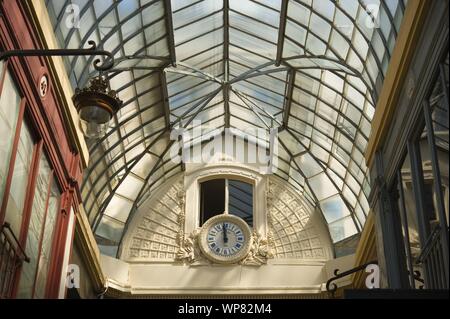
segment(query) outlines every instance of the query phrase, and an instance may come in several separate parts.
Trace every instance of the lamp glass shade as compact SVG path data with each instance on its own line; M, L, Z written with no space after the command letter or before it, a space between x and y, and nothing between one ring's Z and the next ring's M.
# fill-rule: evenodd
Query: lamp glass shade
M96 139L101 137L105 135L107 131L108 127L108 122L103 124L87 121L80 118L80 126L85 137L92 139Z
M102 77L92 78L89 86L83 89L77 89L73 98L74 104L79 114L80 120L80 126L84 135L88 138L98 138L106 134L110 121L120 108L122 105L122 101L117 96L116 92L112 90L108 90L108 81Z

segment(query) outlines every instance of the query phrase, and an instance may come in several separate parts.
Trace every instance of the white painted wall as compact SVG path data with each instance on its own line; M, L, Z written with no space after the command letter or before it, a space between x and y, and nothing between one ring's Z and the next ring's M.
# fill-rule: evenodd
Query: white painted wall
M270 262L259 267L238 265L228 266L219 265L209 266L193 266L169 263L153 264L129 264L114 258L102 255L101 260L102 268L108 280L108 286L133 294L157 295L162 294L231 294L307 294L320 293L326 278L322 263L313 263L295 264Z

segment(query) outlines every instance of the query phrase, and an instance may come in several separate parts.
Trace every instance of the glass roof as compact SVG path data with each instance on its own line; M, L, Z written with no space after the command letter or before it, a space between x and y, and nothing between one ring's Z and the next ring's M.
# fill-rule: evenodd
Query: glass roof
M367 198L370 191L370 183L363 155L366 148L376 101L384 79L404 12L407 0L173 0L45 0L60 46L70 48L87 47L88 40L94 40L99 47L114 53L116 60L114 68L108 75L112 87L124 102L124 106L113 120L106 136L97 141L89 141L91 159L81 188L86 210L101 248L106 254L115 255L132 215L152 192L169 178L183 170L183 164L170 161L169 150L174 142L168 137L173 126L190 127L194 120L200 119L211 127L243 129L250 126L266 129L278 128L279 150L277 175L287 181L323 212L333 242L337 242L361 232L369 209ZM93 57L67 57L65 63L72 85L82 87L95 72L92 66Z

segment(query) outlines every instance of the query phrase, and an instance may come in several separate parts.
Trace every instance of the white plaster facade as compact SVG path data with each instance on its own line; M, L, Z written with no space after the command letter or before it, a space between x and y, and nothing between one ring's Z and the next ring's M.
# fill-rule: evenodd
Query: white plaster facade
M334 261L331 242L325 221L319 211L309 205L288 183L272 175L263 175L255 167L229 162L219 162L211 164L203 165L188 164L184 172L173 177L142 205L130 224L121 250L121 260L102 255L102 263L108 278L109 285L121 291L135 295L186 294L312 294L321 292L328 277L325 265ZM199 186L201 182L214 178L230 178L242 180L254 185L254 233L263 238L269 238L271 255L262 262L227 265L214 264L199 256L200 251L192 246L192 258L177 258L177 254L199 230Z

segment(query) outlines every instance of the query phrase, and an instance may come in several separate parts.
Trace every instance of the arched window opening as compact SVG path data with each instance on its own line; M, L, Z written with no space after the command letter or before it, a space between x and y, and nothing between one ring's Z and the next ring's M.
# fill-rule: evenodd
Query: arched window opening
M251 227L253 226L253 185L242 181L231 179L213 179L200 183L200 226L211 217L224 213L232 214L241 218Z

